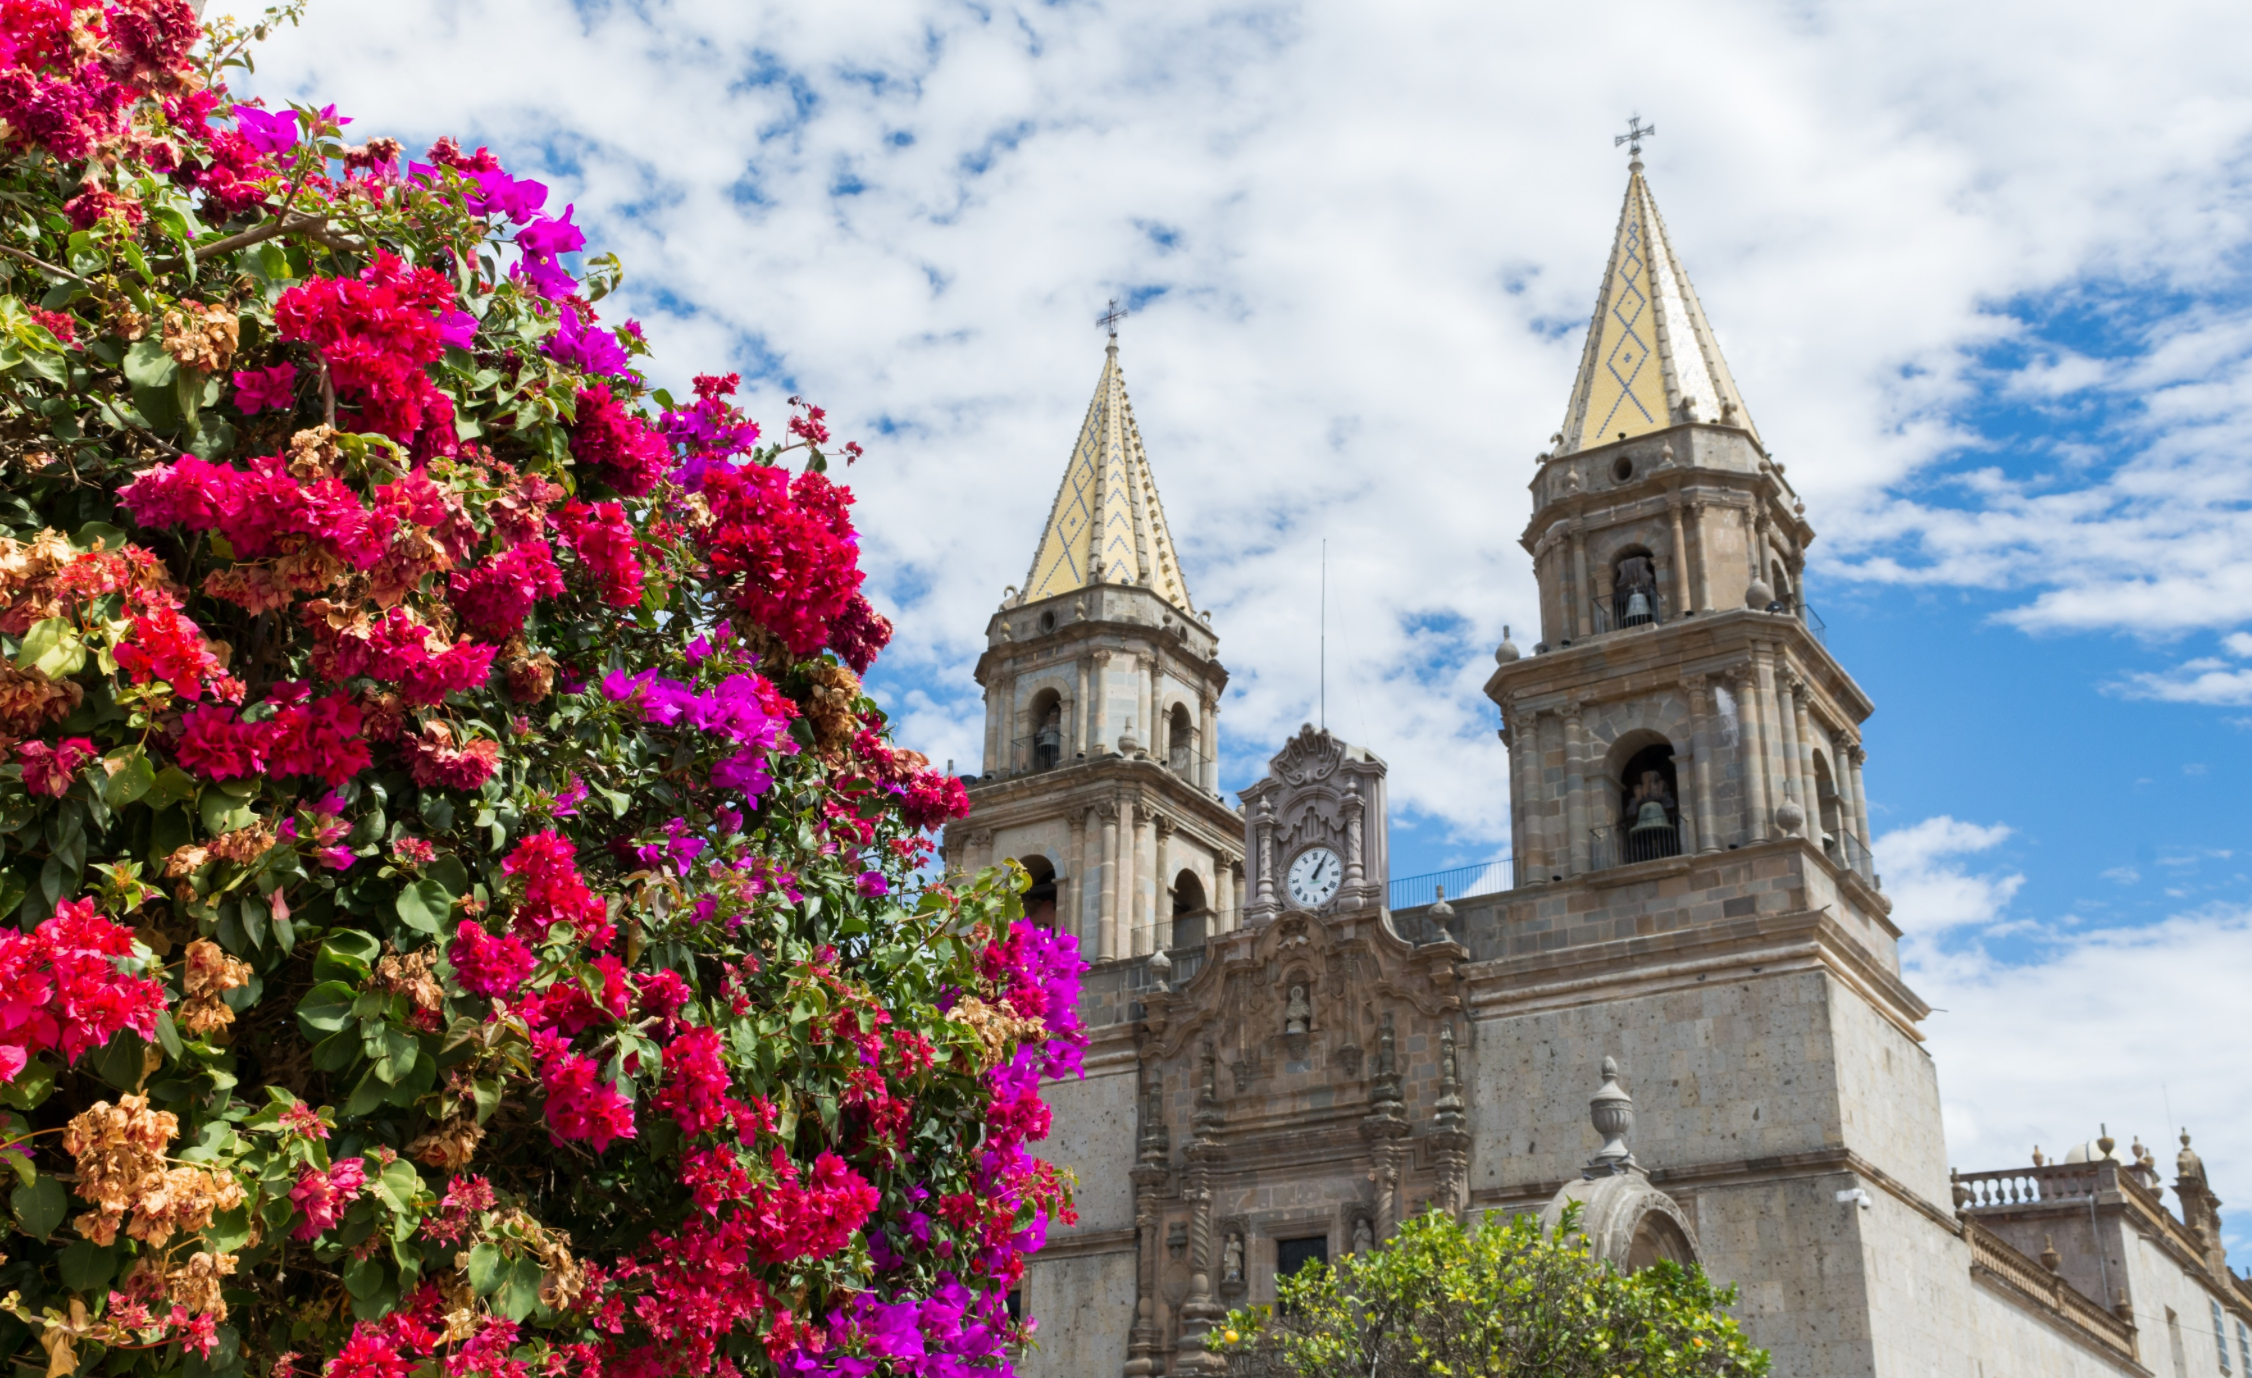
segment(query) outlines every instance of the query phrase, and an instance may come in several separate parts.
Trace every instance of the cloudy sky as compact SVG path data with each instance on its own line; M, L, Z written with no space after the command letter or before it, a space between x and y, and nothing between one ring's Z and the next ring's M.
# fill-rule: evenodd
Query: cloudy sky
M1122 360L1195 599L1212 612L1231 673L1225 783L1240 787L1314 706L1319 547L1330 546L1330 725L1389 759L1401 873L1485 859L1505 848L1508 801L1493 709L1477 695L1503 626L1533 622L1524 485L1561 412L1625 181L1611 137L1637 109L1660 129L1646 153L1652 184L1748 403L1821 533L1809 587L1834 651L1875 697L1869 787L1883 868L1931 1019L1957 1164L2002 1167L2111 1128L2169 1149L2168 1121L2195 1129L2224 1198L2252 1193L2252 1088L2233 1070L2252 973L2252 289L2252 91L2240 77L2252 10L2222 3L1636 3L948 3L944 0L559 5L528 0L317 0L306 25L267 46L255 89L340 103L359 131L490 143L514 171L544 177L629 269L626 293L676 383L702 369L737 368L769 423L802 391L871 449L855 476L874 592L902 628L876 679L911 745L970 764L980 735L971 665L1002 587L1020 581L1101 363L1103 301L1128 301Z

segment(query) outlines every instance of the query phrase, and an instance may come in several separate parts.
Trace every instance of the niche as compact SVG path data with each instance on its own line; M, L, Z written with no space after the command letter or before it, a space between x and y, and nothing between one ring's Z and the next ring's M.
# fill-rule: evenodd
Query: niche
M1058 888L1054 865L1044 856L1036 854L1018 859L1031 876L1032 884L1023 901L1026 919L1040 927L1053 930L1056 926Z
M1679 793L1673 749L1669 743L1657 742L1637 749L1628 759L1617 781L1619 807L1613 832L1618 865L1681 855Z
M1195 725L1185 704L1175 704L1167 716L1167 736L1166 745L1168 765L1174 773L1186 779L1194 780L1197 761L1197 734Z
M1038 772L1052 769L1060 763L1062 751L1062 720L1061 699L1057 689L1041 689L1031 700L1029 719L1034 726L1029 745L1031 769Z
M1173 888L1173 907L1171 947L1177 949L1203 946L1209 933L1210 910L1202 882L1194 871L1184 870L1177 875Z
M1650 625L1660 620L1655 561L1648 549L1632 545L1614 558L1610 613L1613 626L1617 628Z

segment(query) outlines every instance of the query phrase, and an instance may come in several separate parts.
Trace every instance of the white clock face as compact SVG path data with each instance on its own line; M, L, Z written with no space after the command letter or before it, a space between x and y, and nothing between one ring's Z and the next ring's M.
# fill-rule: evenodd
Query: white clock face
M1327 847L1315 846L1300 852L1290 865L1287 876L1287 889L1292 900L1302 907L1309 909L1319 907L1336 895L1342 880L1342 862L1336 852Z

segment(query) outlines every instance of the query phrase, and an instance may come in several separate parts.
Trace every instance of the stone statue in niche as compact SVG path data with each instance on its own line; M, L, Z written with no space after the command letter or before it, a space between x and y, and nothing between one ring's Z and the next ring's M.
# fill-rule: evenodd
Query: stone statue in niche
M1222 1281L1226 1283L1241 1283L1243 1279L1244 1243L1241 1233L1230 1231L1226 1237L1222 1259Z
M1357 1255L1365 1254L1373 1250L1374 1244L1372 1224L1367 1216L1360 1216L1355 1218L1352 1234L1351 1252Z
M1302 984L1294 984L1290 990L1285 1011L1285 1035L1302 1035L1308 1031L1312 1012L1307 996L1306 987Z

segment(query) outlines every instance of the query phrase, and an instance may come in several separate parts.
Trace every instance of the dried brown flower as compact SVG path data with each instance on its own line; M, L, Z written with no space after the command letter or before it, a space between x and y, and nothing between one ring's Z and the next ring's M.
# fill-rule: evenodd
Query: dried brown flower
M239 319L233 310L223 305L183 302L165 313L162 330L164 350L183 367L207 374L224 370L233 357L239 341Z
M256 860L275 845L275 833L263 821L223 835L209 844L210 856L246 865Z
M860 728L854 704L861 691L860 681L850 670L840 665L821 661L810 669L813 686L808 713L818 748L826 752L838 751L848 745Z
M0 733L20 738L38 735L45 727L68 717L83 700L83 688L71 680L55 681L35 667L19 668L0 661Z
M205 939L197 939L187 947L184 980L186 996L175 1015L180 1028L191 1035L199 1036L233 1024L236 1014L222 999L224 991L247 985L251 974L250 964L227 955L217 944Z
M407 1151L410 1156L426 1165L450 1171L457 1171L469 1164L484 1136L484 1131L471 1116L460 1116L410 1142Z

